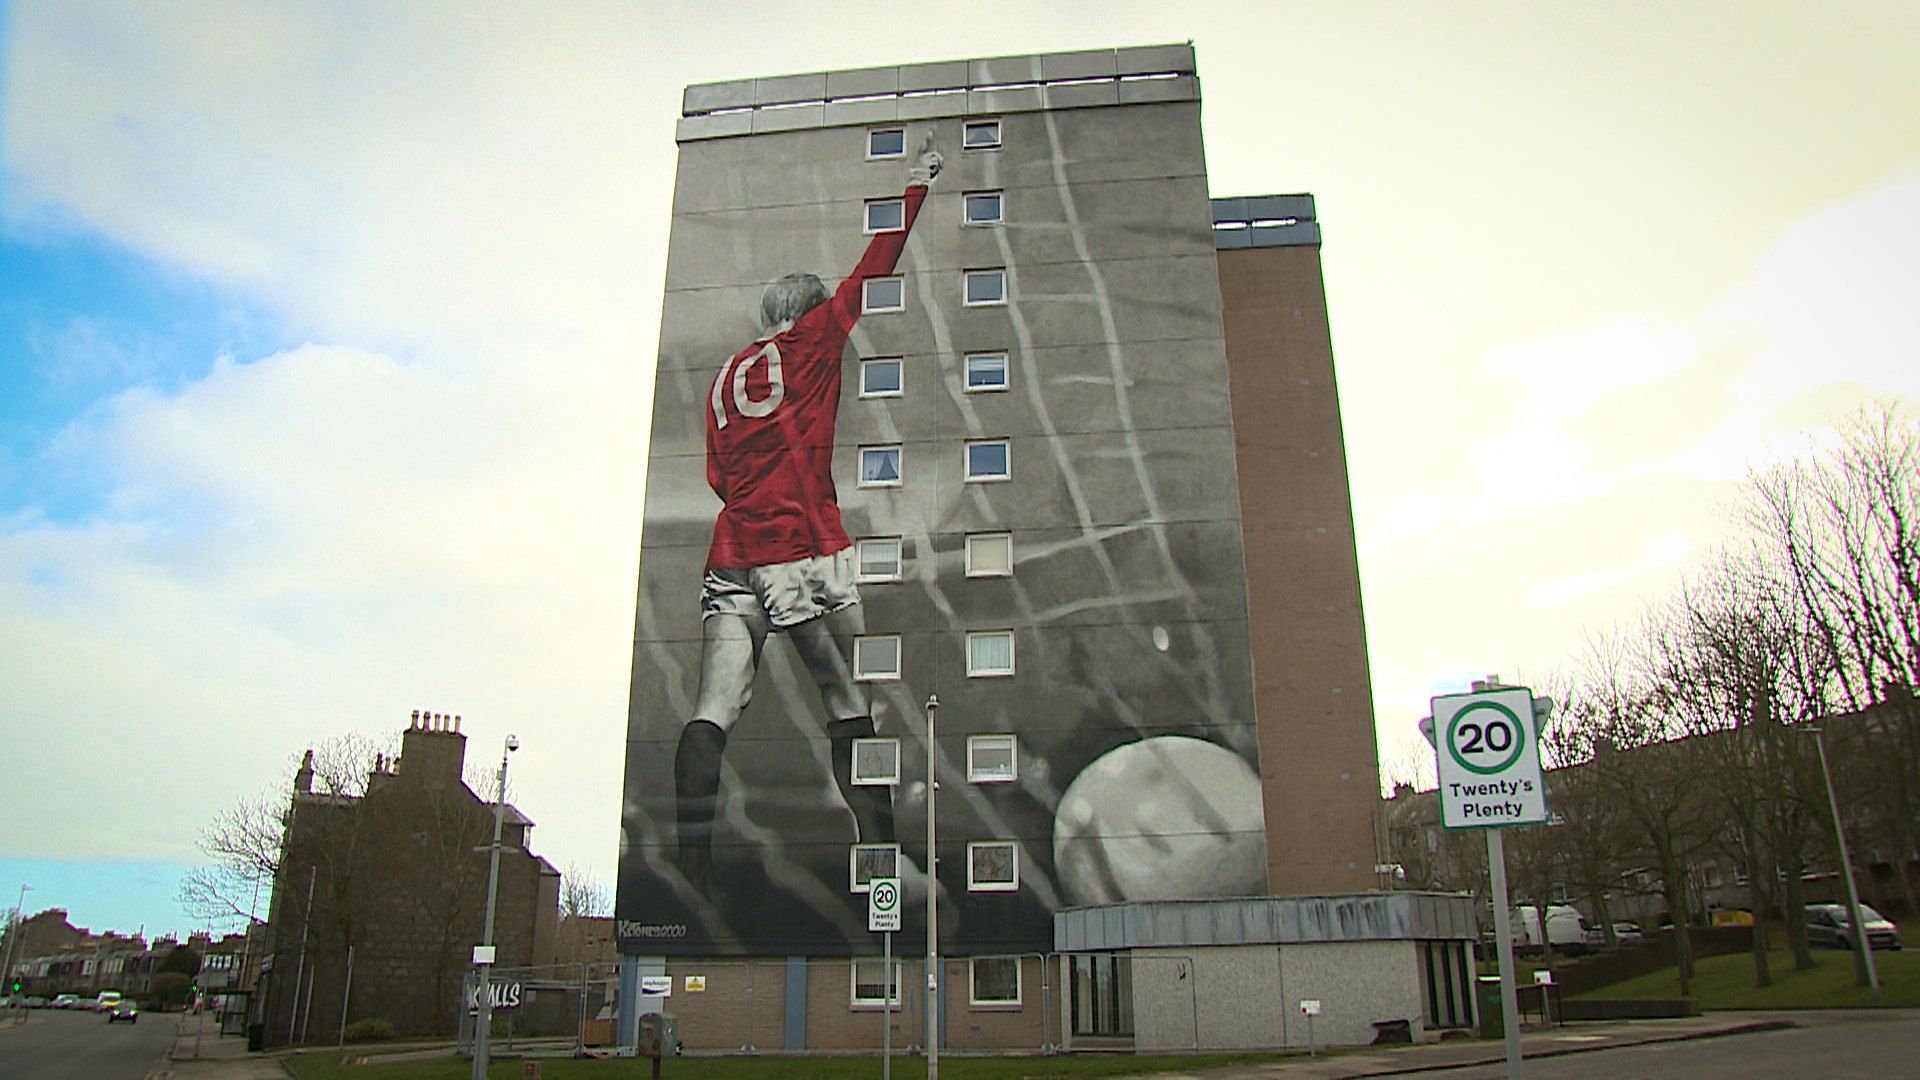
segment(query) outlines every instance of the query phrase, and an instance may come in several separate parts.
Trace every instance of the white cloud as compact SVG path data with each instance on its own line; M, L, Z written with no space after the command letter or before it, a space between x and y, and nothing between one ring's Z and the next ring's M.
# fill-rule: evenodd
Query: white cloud
M362 33L331 9L233 6L209 20L154 9L52 5L16 8L5 115L8 217L44 229L82 228L177 272L216 281L313 342L269 356L205 357L206 370L171 385L123 390L68 426L37 464L105 492L98 510L76 521L22 514L0 526L0 724L20 735L0 759L0 790L99 790L104 759L136 813L36 816L41 827L8 842L22 856L135 855L190 860L194 828L242 794L285 779L288 758L310 742L351 730L390 735L416 706L465 714L472 761L486 761L508 729L522 736L515 781L542 855L609 870L616 836L644 450L679 77L636 59L646 13L606 8L607 20L544 21L517 9L470 22L427 7L374 8L381 33ZM108 754L75 753L78 735Z

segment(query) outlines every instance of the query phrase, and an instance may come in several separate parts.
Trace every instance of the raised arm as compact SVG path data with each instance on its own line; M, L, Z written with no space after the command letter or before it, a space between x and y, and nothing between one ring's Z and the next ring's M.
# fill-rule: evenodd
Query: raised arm
M929 131L908 171L908 183L903 193L904 211L902 229L876 234L853 270L836 290L829 303L830 316L842 329L850 329L860 316L863 285L866 280L891 274L896 266L931 184L941 170L944 158L933 147L933 136Z

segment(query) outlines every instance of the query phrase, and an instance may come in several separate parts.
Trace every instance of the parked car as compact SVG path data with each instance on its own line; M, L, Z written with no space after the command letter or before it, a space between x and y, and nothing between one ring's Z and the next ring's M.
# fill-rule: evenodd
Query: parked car
M121 998L113 1003L107 1009L107 1023L123 1020L132 1023L137 1022L139 1011L135 1002L131 999Z
M1809 945L1851 949L1854 945L1854 935L1848 906L1840 904L1809 905L1806 909L1806 930ZM1870 907L1863 904L1861 910L1870 948L1900 950L1903 946L1898 928L1892 922Z
M1639 924L1631 921L1616 921L1611 924L1613 933L1613 943L1617 946L1631 945L1644 939L1644 934ZM1607 933L1604 927L1594 926L1586 928L1586 943L1590 948L1600 949L1607 947Z
M122 1000L123 996L118 990L109 990L100 992L94 1001L84 1006L95 1011L106 1012Z
M49 1007L56 1009L66 1009L83 1008L81 1000L76 994L64 993L55 996L51 1001Z

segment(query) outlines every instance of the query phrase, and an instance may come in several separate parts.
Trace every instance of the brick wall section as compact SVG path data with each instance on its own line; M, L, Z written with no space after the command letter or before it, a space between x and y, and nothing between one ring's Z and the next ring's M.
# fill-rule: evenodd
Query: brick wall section
M1377 753L1352 513L1318 246L1296 246L1223 251L1218 256L1245 544L1268 855L1269 890L1276 895L1353 892L1376 888Z
M663 1010L676 1018L680 1040L688 1049L730 1051L749 1046L764 1053L785 1050L786 960L779 958L749 960L671 960L667 968L675 987ZM968 964L964 959L945 960L946 1048L954 1050L1039 1050L1052 1028L1042 1023L1049 1001L1041 986L1041 957L1022 959L1022 1000L1018 1006L974 1006L969 1001ZM883 1039L879 1007L851 1004L852 962L843 958L810 960L807 966L806 989L805 1050L880 1050ZM907 956L902 966L902 1003L892 1013L892 1045L897 1052L920 1047L922 1027L923 968L919 956ZM685 990L686 975L705 976L706 990L694 994ZM1059 1010L1059 988L1052 989L1051 1010Z

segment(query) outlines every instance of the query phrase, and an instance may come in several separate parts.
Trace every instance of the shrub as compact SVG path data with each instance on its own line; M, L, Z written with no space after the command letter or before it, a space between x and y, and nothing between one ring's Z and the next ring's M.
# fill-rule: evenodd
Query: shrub
M396 1037L396 1027L389 1021L378 1018L368 1018L353 1022L346 1027L343 1038L348 1042L368 1042L387 1041Z

